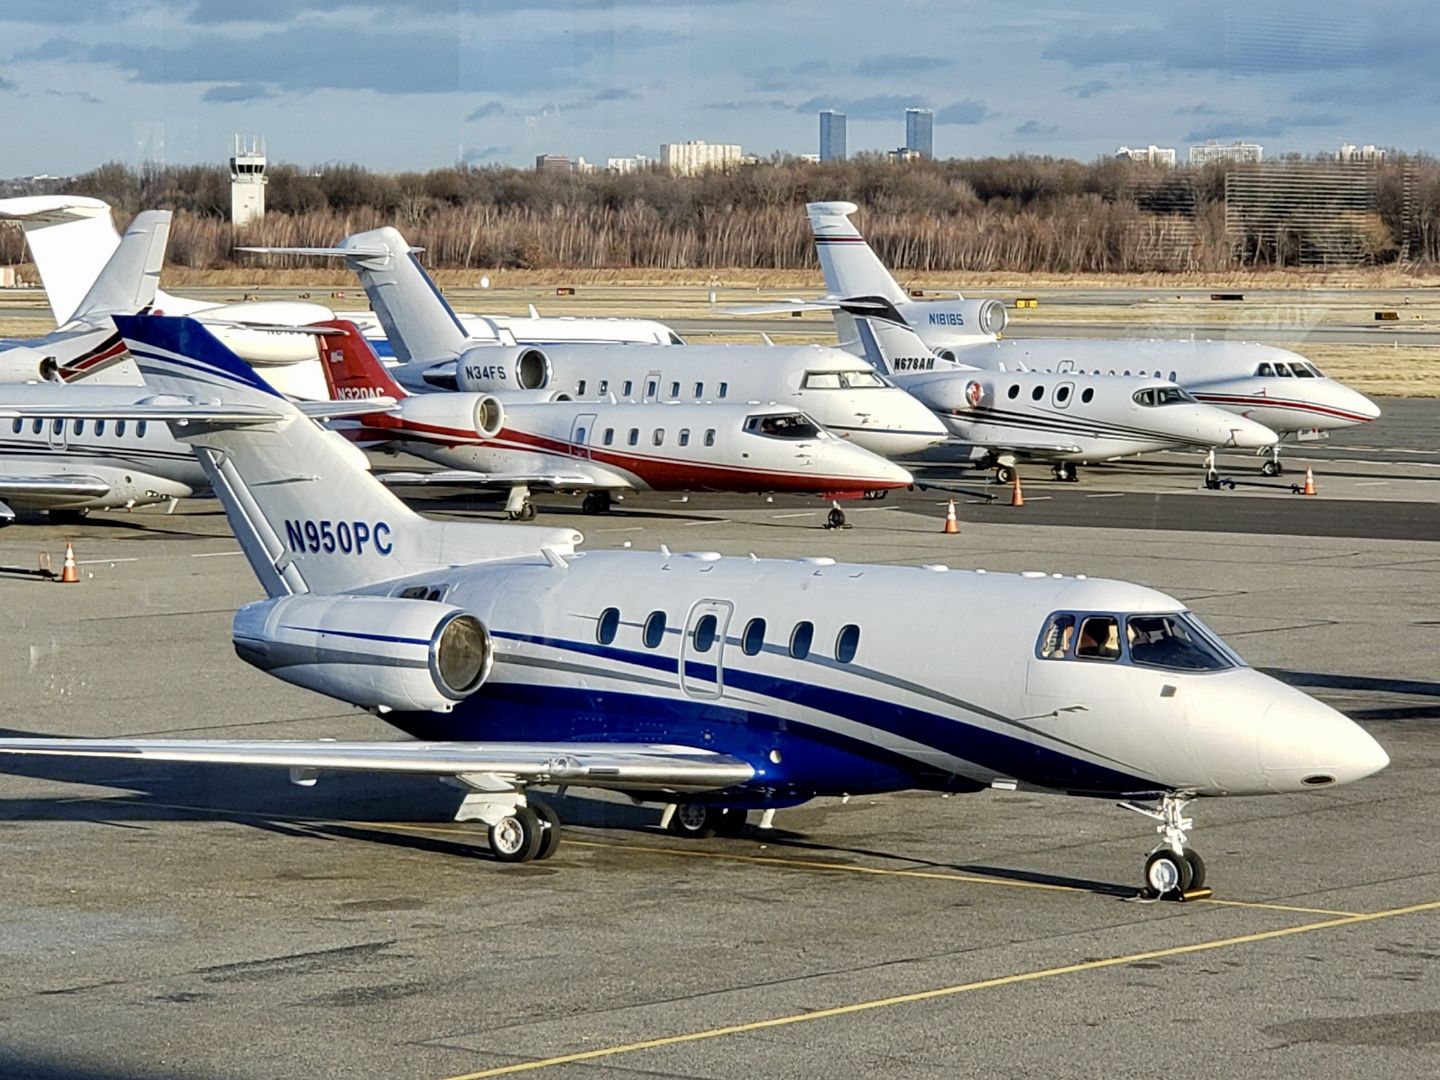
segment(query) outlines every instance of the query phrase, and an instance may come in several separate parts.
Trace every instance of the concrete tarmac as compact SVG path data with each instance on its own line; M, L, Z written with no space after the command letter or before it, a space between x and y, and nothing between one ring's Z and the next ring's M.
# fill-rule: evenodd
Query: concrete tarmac
M460 795L432 781L341 775L306 790L269 771L33 759L0 762L0 1069L8 1077L544 1076L555 1077L1116 1076L1420 1077L1431 1071L1440 1036L1440 876L1427 845L1440 763L1440 648L1437 456L1378 425L1332 443L1314 500L1273 489L1203 492L1194 459L1087 469L1078 485L1031 478L1024 509L961 501L962 535L942 535L939 493L849 505L854 529L824 531L816 501L647 494L605 518L583 518L573 498L541 497L542 521L577 523L592 547L672 548L1116 576L1164 589L1194 608L1250 661L1355 716L1389 750L1392 766L1360 784L1298 796L1205 801L1190 808L1216 896L1188 904L1132 903L1152 824L1104 802L998 792L951 798L912 794L815 803L778 814L773 831L692 843L658 832L659 811L576 790L555 799L567 836L553 861L516 867L494 863L477 828L449 822ZM260 594L215 503L194 500L178 510L95 515L79 526L19 525L0 531L0 660L6 733L153 737L396 738L378 718L269 678L234 657L229 638L232 611ZM83 582L64 587L27 576L41 548L55 557L74 539ZM496 504L462 492L425 492L419 507L464 518L495 516Z

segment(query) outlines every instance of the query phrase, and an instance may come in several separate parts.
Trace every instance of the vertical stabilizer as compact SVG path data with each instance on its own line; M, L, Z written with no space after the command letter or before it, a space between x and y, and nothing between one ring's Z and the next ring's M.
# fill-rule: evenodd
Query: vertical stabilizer
M119 244L76 309L73 320L95 325L116 314L133 314L153 305L166 253L172 218L171 211L146 211L138 215L126 231Z
M819 202L806 205L828 293L835 297L881 296L893 304L903 303L907 296L848 217L858 209L855 204L847 202Z
M317 328L332 332L317 335L317 347L326 384L332 400L362 400L386 396L400 401L410 394L395 381L355 324L344 320L331 320L313 324Z
M98 199L67 195L63 196L35 196L0 200L0 220L13 220L21 225L32 258L41 277L57 326L63 326L74 317L81 303L120 243L108 204Z
M573 530L427 520L412 512L368 473L361 453L338 435L317 427L200 324L189 318L118 316L114 319L147 383L158 392L226 404L276 416L274 421L236 425L194 422L173 428L176 438L193 446L250 564L269 595L340 592L453 565L537 555L546 549L570 553L581 536Z
M940 359L907 324L880 318L866 317L852 313L858 339L862 347L865 359L883 375L902 377L910 373L959 368L954 362Z

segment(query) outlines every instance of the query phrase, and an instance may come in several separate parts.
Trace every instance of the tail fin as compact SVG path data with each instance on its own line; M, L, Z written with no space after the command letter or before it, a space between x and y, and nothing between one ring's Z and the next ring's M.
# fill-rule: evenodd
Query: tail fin
M96 324L113 314L133 314L153 305L168 243L172 217L171 211L145 211L137 216L126 231L120 243L76 309L73 319Z
M853 315L854 323L866 360L882 374L889 376L936 370L959 370L964 366L937 356L907 324L884 319Z
M858 209L855 204L847 202L819 202L806 205L828 293L837 297L881 296L892 303L901 303L907 299L904 292L861 235L848 217Z
M378 397L387 397L399 400L409 396L407 391L394 380L355 324L344 320L316 322L315 327L332 332L317 336L317 347L326 384L332 400L362 400Z
M249 251L343 257L349 270L356 273L400 363L430 363L453 359L474 344L452 308L420 264L406 240L395 228L389 226L349 236L337 248L241 248Z
M14 220L22 226L32 258L41 277L56 324L61 327L71 320L120 243L120 238L112 220L110 207L98 198L67 196L36 196L0 200L0 220Z
M334 433L320 429L217 340L202 324L187 318L118 315L114 318L148 385L160 393L237 405L262 406L282 414L282 420L259 427L196 423L173 429L176 438L192 445L252 567L268 595L343 592L431 570L477 562L572 551L581 538L574 530L431 521L415 514L368 474L359 452Z

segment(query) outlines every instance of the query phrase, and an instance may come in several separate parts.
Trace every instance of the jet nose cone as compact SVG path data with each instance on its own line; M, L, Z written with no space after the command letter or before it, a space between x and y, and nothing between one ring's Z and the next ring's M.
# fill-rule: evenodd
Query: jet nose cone
M1364 417L1366 422L1378 419L1382 414L1381 409L1370 399L1364 395L1347 388L1349 410L1360 416Z
M1274 446L1279 440L1279 436L1272 430L1259 422L1243 416L1227 414L1227 418L1223 423L1225 438L1221 444L1244 449L1260 449Z
M1352 782L1374 774L1389 765L1388 755L1369 734L1344 715L1303 693L1288 689L1278 696L1264 715L1257 736L1257 748L1261 766L1268 785L1273 791L1298 791Z

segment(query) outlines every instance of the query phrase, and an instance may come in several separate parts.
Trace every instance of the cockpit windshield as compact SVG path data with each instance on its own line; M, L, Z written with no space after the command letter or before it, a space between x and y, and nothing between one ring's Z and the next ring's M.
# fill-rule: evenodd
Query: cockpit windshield
M804 414L798 413L769 414L747 418L744 430L749 433L771 438L794 440L814 439L820 437L822 433L818 425Z
M1192 402L1196 401L1187 391L1175 386L1142 389L1133 395L1133 400L1138 404L1144 407L1153 407Z
M1104 613L1058 612L1047 620L1037 646L1037 657L1050 660L1101 661L1181 671L1215 671L1241 666L1243 662L1214 637L1195 616L1187 612L1164 614L1124 615Z
M859 389L884 388L888 385L878 373L870 370L853 370L849 371L816 371L808 372L804 375L801 386L805 390L828 389Z

